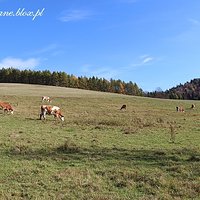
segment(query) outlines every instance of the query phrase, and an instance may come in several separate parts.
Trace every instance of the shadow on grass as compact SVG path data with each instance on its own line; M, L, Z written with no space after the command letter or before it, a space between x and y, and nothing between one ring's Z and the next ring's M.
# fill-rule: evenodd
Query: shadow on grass
M116 162L119 163L119 162L123 165L150 165L160 167L172 164L176 164L177 165L193 163L200 162L200 152L196 149L190 149L182 148L184 149L162 150L155 150L135 149L129 150L121 148L105 148L96 146L92 146L89 148L82 148L77 146L73 143L66 142L65 144L56 148L47 148L43 149L33 150L28 147L24 146L13 147L5 153L14 159L25 159L29 160L34 159L43 160L47 160L51 159L60 162L77 162L81 163L104 162L112 164Z
M26 120L35 121L40 120L39 116L38 118L25 118Z

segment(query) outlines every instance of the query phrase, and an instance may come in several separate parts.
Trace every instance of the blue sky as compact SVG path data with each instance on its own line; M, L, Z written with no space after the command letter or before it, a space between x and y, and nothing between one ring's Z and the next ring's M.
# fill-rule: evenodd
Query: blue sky
M159 87L163 90L165 90L182 83L189 81L194 78L199 78L200 72L200 0L84 0L0 0L0 44L1 48L0 55L0 68L5 67L14 67L22 69L61 71L78 76L85 76L89 77L94 76L106 78L120 79L126 82L132 81L145 91L153 91ZM16 16L17 10L21 11L21 15L25 12L32 16ZM41 16L33 17L36 12L40 12ZM4 16L9 14L13 16Z

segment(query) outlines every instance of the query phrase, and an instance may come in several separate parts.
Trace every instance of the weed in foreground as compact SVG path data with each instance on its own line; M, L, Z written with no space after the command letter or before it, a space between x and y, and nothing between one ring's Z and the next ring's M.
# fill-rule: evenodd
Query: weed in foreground
M175 143L176 136L175 127L174 125L170 124L170 128L169 126L170 130L170 141L173 143Z

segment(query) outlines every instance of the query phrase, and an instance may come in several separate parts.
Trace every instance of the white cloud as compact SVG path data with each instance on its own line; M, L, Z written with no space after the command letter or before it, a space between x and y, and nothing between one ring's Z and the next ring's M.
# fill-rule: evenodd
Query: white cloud
M142 57L141 64L146 64L154 60L154 58L150 56L146 55Z
M61 15L63 15L58 19L63 22L78 21L88 19L92 16L94 15L91 11L87 10L66 10L68 11L64 11Z
M141 55L143 56L139 56L139 57L135 63L130 66L135 67L143 66L149 64L150 64L156 59L154 57L147 55Z
M24 60L20 58L7 57L1 60L0 61L0 68L7 68L11 67L19 69L32 69L39 65L39 59L34 58L24 59Z

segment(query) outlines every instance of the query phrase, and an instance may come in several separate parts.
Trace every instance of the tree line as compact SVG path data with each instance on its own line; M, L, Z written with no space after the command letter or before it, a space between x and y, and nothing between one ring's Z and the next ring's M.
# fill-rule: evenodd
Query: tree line
M200 100L200 79L198 78L196 79L194 79L189 82L187 82L184 84L180 84L175 87L172 87L171 89L164 91L157 91L151 92L146 94L146 96L158 98L173 99L190 100Z
M127 83L119 79L117 80L112 79L108 80L104 78L99 78L94 76L89 78L84 76L79 77L73 76L75 75L70 75L64 72L59 72L55 71L51 72L48 70L41 71L27 70L21 70L13 68L3 68L1 69L0 70L0 83L15 83L34 84L47 85L65 87L75 88L98 91L116 93L130 95L139 96L143 96L144 94L143 89L139 88L137 84L130 81Z

